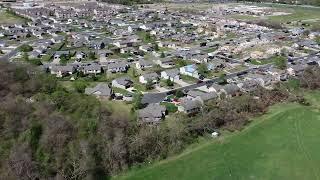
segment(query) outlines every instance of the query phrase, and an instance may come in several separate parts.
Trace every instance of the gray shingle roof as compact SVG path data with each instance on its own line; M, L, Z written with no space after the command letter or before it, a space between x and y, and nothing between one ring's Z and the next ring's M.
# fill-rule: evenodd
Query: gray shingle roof
M133 83L131 79L128 77L121 77L114 80L115 81L119 84L125 86L129 85L127 84L132 84Z
M236 94L239 90L240 92L240 89L237 85L233 84L227 84L229 85L225 85L223 88L226 92L228 94L232 94L230 95Z
M217 98L218 97L217 93L213 92L208 92L210 93L204 92L193 90L192 90L187 93L187 94L192 97L194 98L199 97L202 101L206 101Z
M138 111L138 117L141 118L146 118L152 121L153 120L155 119L153 118L159 118L163 117L164 113L165 113L166 109L165 107L158 104L149 104L147 107Z
M174 77L180 74L180 71L177 69L172 69L164 71L165 73L166 71L167 76L172 77Z
M202 104L201 103L200 101L196 100L186 100L182 102L180 102L182 103L179 105L183 107L185 111L189 111L193 109L200 108Z
M85 94L91 95L106 96L111 96L112 94L112 90L111 88L108 84L100 83L98 85L92 88L86 88L85 90Z
M160 77L159 76L157 73L150 73L142 75L143 76L145 80L154 80Z
M64 66L58 66L60 65L56 66L52 66L51 69L53 71L58 72L56 71L67 72L72 72L76 69L72 66L68 65Z
M98 64L90 64L86 66L83 66L83 70L88 71L97 70L95 71L101 70L101 66Z

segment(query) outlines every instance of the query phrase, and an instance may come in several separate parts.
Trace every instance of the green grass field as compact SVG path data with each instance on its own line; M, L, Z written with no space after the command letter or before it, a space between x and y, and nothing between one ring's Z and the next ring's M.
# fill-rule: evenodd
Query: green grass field
M270 4L265 4L261 3L263 4L254 4L258 6L269 7L275 8L273 9L280 12L284 12L291 13L287 15L271 16L266 16L262 18L267 21L281 23L285 23L295 21L301 21L307 23L311 25L311 27L320 27L320 8L316 7L293 6L291 5ZM231 15L230 17L241 20L258 20L261 18L249 15Z
M319 151L320 147L319 139L320 135L320 92L314 92L306 95L307 99L312 103L312 106L304 106L297 104L280 104L272 107L267 114L253 120L253 122L242 131L222 136L217 139L202 143L186 151L180 155L154 164L147 167L132 170L122 176L116 177L113 179L129 179L133 180L150 179L154 180L161 179L181 179L185 180L204 179L216 179L220 180L225 179L243 179L276 180L291 179L295 180L308 179L313 180L320 179L320 155Z

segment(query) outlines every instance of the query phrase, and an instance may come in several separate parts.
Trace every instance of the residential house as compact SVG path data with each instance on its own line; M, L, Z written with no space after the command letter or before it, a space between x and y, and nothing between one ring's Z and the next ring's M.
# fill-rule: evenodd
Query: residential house
M156 73L149 73L147 74L141 75L139 78L139 82L143 84L145 84L149 81L153 81L151 82L156 83L159 79L159 75Z
M85 89L85 94L92 95L94 95L98 97L107 97L109 98L113 96L113 92L111 88L108 84L103 83L99 83L99 84L92 88L89 87Z
M66 57L70 55L70 51L56 51L54 55L54 60L59 60L60 61L62 56L65 56Z
M192 65L188 65L180 68L180 72L183 76L184 75L190 76L196 78L200 78L200 75L197 70L197 66L194 64L190 64Z
M88 74L92 74L97 75L95 74L100 74L102 71L101 65L94 63L92 64L87 64L83 65L80 69L81 72L84 72L82 73L86 75Z
M187 92L187 98L188 98L200 101L202 104L206 101L212 100L214 99L218 99L219 97L219 95L217 93L213 92L204 92L196 90L191 90Z
M154 62L164 68L169 68L175 65L174 60L173 62L172 58L159 58L161 59L154 60Z
M32 34L36 37L40 39L41 39L44 37L42 36L46 34L42 31L34 31Z
M207 86L208 92L212 92L219 93L220 91L220 90L224 87L218 84L215 83Z
M105 48L107 44L103 41L99 40L93 40L95 41L90 41L90 47L97 50L100 50Z
M35 51L30 51L32 52L28 52L28 57L32 59L40 58L41 56L41 54L39 52Z
M180 78L180 71L177 69L169 69L171 70L162 71L161 74L161 78L165 79L169 79L174 82L175 81L179 80Z
M132 87L133 83L133 81L128 77L119 77L121 78L114 79L112 82L112 86L115 87L123 89L127 89L131 87Z
M198 113L200 111L202 107L202 103L198 100L194 99L194 100L186 98L182 100L181 101L181 102L178 107L178 111L181 112L183 112L187 114L191 114L190 115Z
M151 68L154 64L150 61L147 61L143 59L139 59L139 60L136 64L136 68L139 69L143 70L147 68Z
M73 74L75 71L75 67L70 65L63 66L57 65L59 66L52 66L50 70L50 73L56 75L56 77L62 77L64 76Z
M112 51L108 50L101 50L99 51L98 52L99 60L101 61L105 61L108 59L106 58L114 54Z
M144 52L150 52L154 50L153 46L151 45L143 45L139 47L139 51L140 50Z
M160 123L165 117L166 113L166 109L164 106L157 104L149 104L147 107L138 111L138 120L140 124L156 125Z
M75 58L79 61L84 60L87 56L87 54L86 53L82 51L78 51L75 56L77 57Z
M287 69L287 73L291 76L298 76L302 74L306 68L306 66L301 64L297 64L295 65L294 65L290 67Z
M52 42L55 43L62 43L65 39L65 37L61 36L53 36L51 39Z
M237 84L241 91L244 92L251 92L255 90L259 87L259 82L253 79L248 79L250 80L246 80L238 84Z
M224 88L220 89L221 90L217 93L220 94L220 98L222 94L224 94L225 96L226 97L231 97L236 96L240 94L240 89L237 85L233 84L228 84L224 86L222 87Z
M120 72L124 73L128 71L129 67L129 64L127 62L123 61L118 61L120 62L113 62L106 64L108 65L104 67L105 72L117 73Z

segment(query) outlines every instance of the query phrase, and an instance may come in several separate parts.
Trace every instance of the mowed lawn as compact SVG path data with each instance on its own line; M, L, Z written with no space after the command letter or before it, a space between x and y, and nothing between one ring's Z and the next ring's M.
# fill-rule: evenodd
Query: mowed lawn
M246 180L252 179L259 180L282 180L286 179L295 180L299 180L303 179L314 180L320 179L320 112L320 92L314 92L306 96L313 105L311 106L304 106L297 104L280 104L272 107L266 115L255 119L245 130L223 137L201 145L193 150L186 152L179 156L166 160L157 163L148 167L129 171L128 173L122 176L116 177L113 179L122 179L139 180L148 179L153 180L162 179L205 180L241 179Z

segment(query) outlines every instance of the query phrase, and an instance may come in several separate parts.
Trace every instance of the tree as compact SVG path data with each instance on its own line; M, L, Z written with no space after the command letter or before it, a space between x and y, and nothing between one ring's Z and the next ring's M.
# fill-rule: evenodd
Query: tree
M80 93L84 93L87 86L88 86L87 82L82 80L77 80L79 81L76 81L72 84L74 89L75 89L76 92Z
M24 44L22 45L18 48L20 50L18 51L25 52L29 52L33 50L33 49L30 45Z
M151 35L148 33L146 33L144 37L145 42L146 41L150 41L151 39Z
M165 53L163 52L161 52L160 58L165 58Z
M286 69L287 65L287 59L285 57L281 56L277 56L275 59L275 64L278 68L282 70Z
M66 55L64 54L60 56L60 63L62 64L66 64L70 59L71 58L70 55Z
M184 94L181 90L177 90L175 94L176 97L179 98L183 97L184 95Z
M27 62L29 61L29 56L27 52L23 52L23 60Z
M174 83L169 79L166 80L166 85L169 86L174 86Z
M32 159L32 154L31 149L27 144L24 144L20 145L16 145L16 146L12 148L12 151L9 158L8 165L10 173L11 173L18 179L39 179L39 172L36 166L36 161L35 163Z
M90 51L88 55L89 59L94 60L96 60L97 59L95 53L95 52Z
M222 85L224 84L228 84L227 83L226 75L225 74L221 74L219 77L219 79L218 83Z
M187 62L182 59L177 59L175 63L177 67L182 67L187 65Z
M142 93L136 93L133 97L133 108L137 110L137 109L141 109L143 106L142 101L142 97L143 97Z
M207 64L203 63L199 65L198 68L198 73L203 76L206 77L207 77L208 71L208 69Z
M29 59L29 62L34 65L38 66L42 65L42 63L40 59L36 58L37 59Z
M132 68L132 75L133 77L137 77L138 75L138 74L135 68Z
M155 51L159 51L159 47L157 43L154 43L154 47L153 45Z
M148 81L147 79L147 82L145 86L147 90L149 90L153 89L153 85L154 85L153 81L149 79Z

